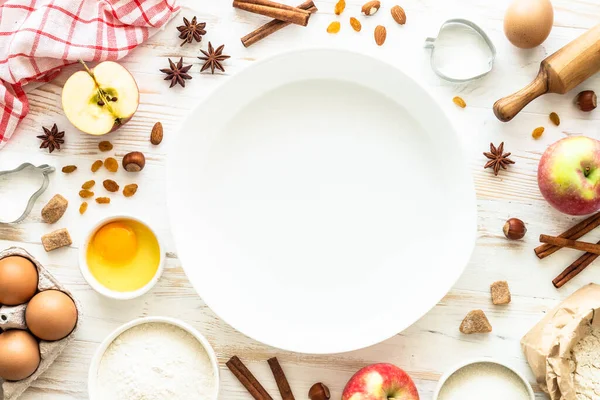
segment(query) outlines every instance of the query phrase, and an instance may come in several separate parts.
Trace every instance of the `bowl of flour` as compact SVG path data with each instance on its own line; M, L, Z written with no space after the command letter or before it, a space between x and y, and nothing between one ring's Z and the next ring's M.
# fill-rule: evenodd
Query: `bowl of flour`
M110 334L99 347L91 363L88 380L89 400L142 400L195 399L216 400L219 392L219 374L218 363L214 351L206 338L191 326L181 321L165 317L147 317L134 320L122 326Z

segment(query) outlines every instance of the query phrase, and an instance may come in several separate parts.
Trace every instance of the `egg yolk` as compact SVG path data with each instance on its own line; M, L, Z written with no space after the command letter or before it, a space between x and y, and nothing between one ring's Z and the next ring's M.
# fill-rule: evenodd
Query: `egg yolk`
M108 261L121 264L130 261L135 255L138 247L136 234L132 228L121 222L112 222L101 227L95 235L93 243L99 254Z

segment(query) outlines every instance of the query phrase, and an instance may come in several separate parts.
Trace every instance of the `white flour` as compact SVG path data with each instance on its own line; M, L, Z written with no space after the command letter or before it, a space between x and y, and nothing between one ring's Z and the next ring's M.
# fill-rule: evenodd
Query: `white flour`
M102 358L97 377L97 398L104 400L150 400L211 399L215 390L216 380L208 355L202 346L191 334L173 325L162 323L147 323L129 329L119 336L109 347Z
M590 333L581 339L572 349L571 363L571 367L576 393L577 400L595 400L600 398L600 329L596 328L590 328Z

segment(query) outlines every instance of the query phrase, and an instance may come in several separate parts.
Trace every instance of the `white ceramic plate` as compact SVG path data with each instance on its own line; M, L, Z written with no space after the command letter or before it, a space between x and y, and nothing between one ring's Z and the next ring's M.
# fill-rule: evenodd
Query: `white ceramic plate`
M303 353L329 353L349 351L372 345L399 333L420 318L444 296L464 270L474 246L476 229L476 210L474 188L452 124L429 94L418 84L395 67L366 56L347 51L318 49L285 54L260 62L229 79L202 104L195 109L184 124L169 154L168 182L169 208L177 249L187 275L202 298L221 318L248 336L275 347Z

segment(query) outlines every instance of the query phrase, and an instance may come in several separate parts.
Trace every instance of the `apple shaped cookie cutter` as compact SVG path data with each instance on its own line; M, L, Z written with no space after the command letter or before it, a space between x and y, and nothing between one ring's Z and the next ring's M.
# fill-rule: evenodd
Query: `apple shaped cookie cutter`
M42 186L36 191L35 191L29 199L23 213L16 219L12 221L4 221L0 219L0 224L8 224L19 223L27 217L31 211L35 203L40 196L47 188L49 184L49 175L55 171L55 168L46 164L41 165L36 167L36 166L30 163L24 163L12 170L0 171L0 177L18 173L28 168L32 168L38 171L43 177Z

